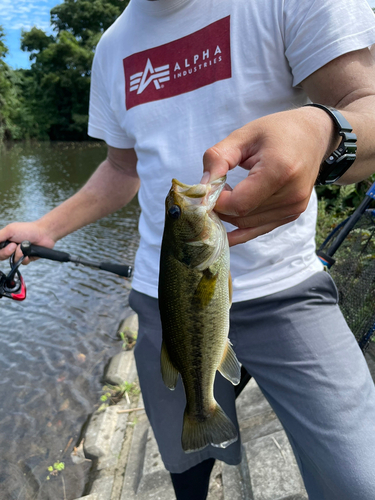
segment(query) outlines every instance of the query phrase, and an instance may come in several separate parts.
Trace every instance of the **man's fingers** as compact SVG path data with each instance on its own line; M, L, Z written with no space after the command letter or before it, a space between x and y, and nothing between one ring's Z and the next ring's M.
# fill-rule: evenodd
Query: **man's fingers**
M267 171L260 165L258 165L250 171L248 176L235 186L232 191L223 191L220 196L215 207L216 211L222 214L240 217L244 217L271 198L280 187L279 181L272 176L271 167Z
M214 147L212 147L205 152L203 158L204 173L202 179L203 183L212 182L226 175L230 168L230 163L226 158L222 156L221 152Z
M234 168L245 160L250 158L252 155L251 147L252 141L249 125L245 131L245 127L235 131L223 140L207 150L204 154L203 158L204 172L209 172L211 182L227 174L228 171Z
M227 233L228 238L229 246L233 246L239 244L244 243L255 238L259 236L270 232L280 226L296 220L299 216L293 216L283 221L279 221L276 223L272 223L257 227L242 229L237 229L231 232Z
M11 256L15 251L17 247L17 244L15 243L10 243L0 251L0 260L5 260Z
M306 210L307 204L302 204L298 203L275 209L265 210L256 210L247 216L241 217L230 216L219 213L220 218L224 221L232 224L240 229L260 227L269 224L281 222L292 217L297 217Z

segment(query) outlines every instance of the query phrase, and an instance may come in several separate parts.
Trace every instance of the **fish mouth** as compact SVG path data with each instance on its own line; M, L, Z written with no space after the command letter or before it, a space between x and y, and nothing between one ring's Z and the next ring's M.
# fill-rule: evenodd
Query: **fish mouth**
M209 257L195 266L195 270L202 271L215 262L218 257L222 252L227 240L226 230L214 210L217 200L225 185L226 175L208 184L187 185L175 179L172 180L172 187L170 193L170 202L179 206L187 213L194 213L196 218L202 221L199 229L190 239L186 238L185 243L186 245L199 247L204 245L212 248ZM216 230L213 230L213 226L216 226Z
M184 198L189 198L189 204L196 206L200 205L205 207L208 212L212 211L225 185L226 176L224 176L208 184L202 184L188 185L181 182L176 179L172 179L172 189L174 193Z

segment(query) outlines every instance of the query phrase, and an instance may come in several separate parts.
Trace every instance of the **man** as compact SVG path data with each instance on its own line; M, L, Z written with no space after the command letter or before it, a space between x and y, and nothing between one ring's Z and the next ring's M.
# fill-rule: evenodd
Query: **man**
M205 499L214 458L235 464L241 460L239 440L225 449L210 447L185 455L180 444L184 395L180 382L173 393L162 385L159 363L161 332L157 301L158 262L164 218L164 202L172 177L191 185L202 179L202 154L204 167L203 183L228 173L228 189L221 194L215 209L228 224L234 294L229 335L239 360L255 378L283 424L295 453L310 500L371 500L375 490L373 466L375 443L375 390L364 359L338 308L335 287L315 256L314 237L317 198L312 190L318 176L323 183L330 169L324 161L327 157L338 158L334 177L338 183L353 183L365 178L374 171L375 145L372 132L375 126L375 64L368 47L375 42L375 19L365 0L317 0L309 3L298 0L205 0L132 0L126 10L102 38L97 48L92 75L89 134L108 142L108 156L81 191L36 222L11 224L0 231L0 241L14 241L0 253L2 259L16 250L16 244L26 239L48 247L67 234L123 206L138 193L142 213L139 226L141 236L130 302L139 315L140 327L135 354L144 401L166 468L171 472L177 499ZM356 163L341 158L348 151L332 153L342 141L337 131L345 127L345 118L359 139ZM236 422L233 387L218 375L215 388L218 401L232 420ZM338 109L341 114L323 107L305 106L308 100Z

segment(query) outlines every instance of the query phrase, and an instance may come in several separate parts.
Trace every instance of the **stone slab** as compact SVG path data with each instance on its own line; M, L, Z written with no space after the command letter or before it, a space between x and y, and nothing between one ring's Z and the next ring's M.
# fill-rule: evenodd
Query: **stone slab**
M119 411L130 408L129 407L128 403L124 400L119 403L106 409L106 411L112 411L115 415L112 417L115 421L115 425L112 432L106 454L99 457L97 465L97 470L112 468L113 470L116 466L121 452L123 442L125 435L129 417L129 413L118 413ZM102 429L102 432L107 432L107 429Z
M126 382L133 383L137 376L136 368L134 360L134 356L132 351L121 351L112 358L109 364L107 371L105 375L105 379L109 384L116 385L120 385Z
M173 500L175 496L169 473L165 469L153 434L149 423L145 415L142 415L134 430L132 443L126 468L123 486L120 500ZM210 485L207 500L224 500L222 488L222 463L218 461L215 465L211 475Z
M245 451L243 448L243 458L241 463L237 466L233 466L223 463L222 466L222 474L223 492L224 500L254 500L251 486L249 470Z
M138 326L139 328L138 320L138 316L136 313L132 313L126 318L122 321L120 325L118 330L118 334L122 333L126 336L127 334L136 337L138 333Z
M147 496L145 493L160 489L166 490L166 489L170 490L170 495L173 495L173 488L171 482L169 473L165 468L159 452L157 443L151 428L150 426L147 432L145 452L143 464L142 475L137 492L137 497Z
M143 467L149 423L147 418L144 414L138 418L138 422L134 429L133 436L125 472L123 486L120 500L135 500L141 478Z
M94 413L91 418L85 434L84 449L86 456L91 457L97 457L95 458L106 456L110 452L111 441L116 428L118 416L117 412L117 408L115 405L107 408L106 410L99 413Z
M111 495L114 479L112 475L111 476L101 477L95 480L92 486L91 493L96 495L98 500L111 500Z
M308 500L304 487L303 482L290 445L286 435L284 431L280 431L270 435L257 438L244 444L250 473L250 480L254 498L252 500Z
M210 476L210 480L209 489L207 497L207 500L224 500L223 483L223 473L222 469L223 463L220 461L216 461Z
M97 494L90 494L83 497L80 497L74 500L99 500L99 498Z
M282 425L273 411L269 409L269 411L253 416L244 421L240 421L239 423L242 442L245 443L253 439L271 434L278 431L283 430Z
M236 401L236 405L238 420L240 422L244 421L256 415L272 411L271 407L267 401L253 378L248 382L248 383Z
M236 405L241 435L242 442L244 442L282 430L282 425L275 414L256 383L254 379L251 379L237 400Z

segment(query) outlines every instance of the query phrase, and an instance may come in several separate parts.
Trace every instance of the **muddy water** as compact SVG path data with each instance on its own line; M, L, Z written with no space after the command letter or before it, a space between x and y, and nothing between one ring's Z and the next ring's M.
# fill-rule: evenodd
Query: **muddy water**
M108 360L122 348L116 334L119 322L127 314L129 289L124 279L105 272L71 264L39 260L21 269L27 286L27 299L22 303L3 298L0 305L0 499L74 499L82 494L90 462L73 465L70 456L73 446L77 444L82 426L89 415L100 403L103 371ZM0 227L12 221L29 221L39 217L79 189L105 156L106 150L102 145L94 143L78 144L43 144L17 145L0 150ZM58 243L55 248L93 260L114 260L121 263L133 264L138 241L137 224L139 213L138 203L135 199L128 207L67 237ZM57 461L64 462L65 470L47 480L49 466ZM2 261L0 268L5 272L9 265Z

